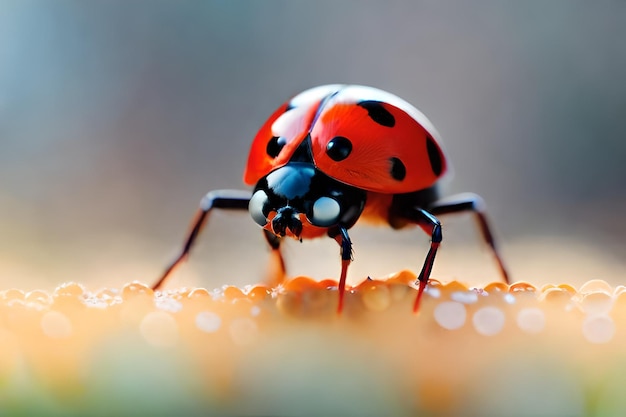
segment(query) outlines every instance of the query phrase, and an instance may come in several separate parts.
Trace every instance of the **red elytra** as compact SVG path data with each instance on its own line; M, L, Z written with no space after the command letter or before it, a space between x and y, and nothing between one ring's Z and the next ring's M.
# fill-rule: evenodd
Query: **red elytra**
M244 175L244 183L254 185L264 176L273 170L287 164L302 141L310 134L313 160L317 168L333 178L364 190L388 194L408 193L430 187L446 172L447 162L438 140L439 134L427 118L413 106L400 98L375 88L359 86L328 85L305 91L280 107L263 125L252 143ZM336 137L349 138L353 146L349 157L339 163L330 158L326 151L329 142ZM400 182L390 175L389 160L393 157L402 161L406 170L405 176ZM277 156L271 157L266 151L269 141L275 137L283 138L285 145ZM368 111L380 113L378 120L387 124L382 124L369 115ZM371 103L369 110L363 103Z

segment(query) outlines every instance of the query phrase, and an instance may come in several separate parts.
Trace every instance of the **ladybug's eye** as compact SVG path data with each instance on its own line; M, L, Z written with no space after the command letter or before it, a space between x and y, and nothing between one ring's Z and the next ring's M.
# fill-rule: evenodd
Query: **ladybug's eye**
M321 197L314 202L312 210L312 215L310 219L311 223L317 226L324 227L330 226L337 223L341 212L341 208L339 204L335 199L328 197Z
M268 196L263 190L259 190L254 193L249 202L248 208L252 218L255 222L261 226L265 226L268 221L266 216L264 213L264 209L268 201Z

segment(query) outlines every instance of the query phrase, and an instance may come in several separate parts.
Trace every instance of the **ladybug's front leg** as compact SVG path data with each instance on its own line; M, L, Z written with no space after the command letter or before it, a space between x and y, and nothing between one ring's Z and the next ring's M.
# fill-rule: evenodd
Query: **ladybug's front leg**
M171 273L188 255L198 236L206 223L208 216L212 209L216 208L221 209L248 210L248 206L250 198L250 193L246 191L232 190L218 190L207 193L201 201L199 209L191 223L190 229L184 242L183 247L181 252L167 268L159 279L152 287L153 291L159 289Z
M335 239L340 246L341 258L341 272L338 287L339 300L337 313L341 313L343 306L343 304L348 268L352 260L352 244L346 228L339 225L337 234L333 233L329 235Z

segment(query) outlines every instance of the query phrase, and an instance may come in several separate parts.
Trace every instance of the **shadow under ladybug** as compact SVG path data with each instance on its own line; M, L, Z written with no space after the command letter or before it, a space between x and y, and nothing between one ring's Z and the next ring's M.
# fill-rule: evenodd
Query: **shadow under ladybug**
M352 259L352 245L348 230L360 220L382 222L395 229L418 224L431 238L430 247L418 277L418 291L413 310L418 311L421 298L428 282L438 248L442 240L442 228L437 216L453 213L471 212L475 215L482 237L491 249L504 281L509 284L509 276L498 251L486 215L483 201L477 194L465 193L440 201L437 185L447 170L447 161L441 148L437 131L427 118L412 105L392 94L370 87L350 85L327 85L305 90L277 109L261 128L252 143L243 182L254 187L253 191L219 190L209 192L202 200L180 254L169 266L152 288L159 289L177 266L186 258L213 209L249 210L252 219L262 227L266 240L279 260L281 269L276 284L286 277L280 246L282 238L309 239L326 235L339 242L341 258L341 270L338 288L339 293L338 312L342 310L348 268Z

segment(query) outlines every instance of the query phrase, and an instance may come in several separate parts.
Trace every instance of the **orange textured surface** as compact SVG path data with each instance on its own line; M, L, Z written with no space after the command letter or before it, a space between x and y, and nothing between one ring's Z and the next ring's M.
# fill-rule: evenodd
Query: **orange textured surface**
M77 283L67 283L50 293L39 290L26 293L14 288L0 292L0 400L5 411L44 415L90 415L135 412L140 415L167 415L175 410L186 415L211 411L220 415L417 415L423 412L432 415L605 415L626 409L618 388L626 383L626 287L612 287L602 281L591 281L578 288L565 284L537 288L527 283L492 283L481 289L471 289L457 281L444 284L432 280L418 315L411 312L416 290L412 285L416 275L404 271L386 279L365 281L348 291L343 314L336 315L337 293L334 280L318 282L305 277L293 278L277 288L229 286L215 290L184 288L155 293L143 283L131 283L120 289L88 290Z

